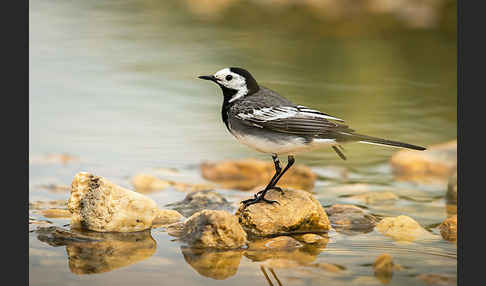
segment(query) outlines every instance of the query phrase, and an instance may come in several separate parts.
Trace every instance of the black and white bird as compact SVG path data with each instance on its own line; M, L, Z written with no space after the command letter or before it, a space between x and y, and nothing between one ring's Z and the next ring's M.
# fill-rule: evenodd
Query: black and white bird
M397 147L419 150L425 150L426 148L405 143L358 134L347 126L343 124L344 120L305 106L295 104L273 91L258 84L252 75L245 69L234 67L222 69L212 75L198 77L202 79L212 81L219 85L223 92L222 119L230 133L240 142L261 152L271 154L275 167L275 174L263 190L254 195L254 198L242 201L245 207L258 202L275 203L279 202L265 199L265 194L272 189L282 192L282 189L276 186L278 181L295 162L294 155L298 153L309 151L326 146L331 147L342 159L346 160L341 144L355 142ZM281 168L278 155L288 155L288 162L285 168Z

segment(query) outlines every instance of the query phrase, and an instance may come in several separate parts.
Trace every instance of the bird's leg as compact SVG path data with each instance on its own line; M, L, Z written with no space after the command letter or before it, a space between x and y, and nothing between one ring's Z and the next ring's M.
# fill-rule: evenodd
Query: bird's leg
M262 201L268 203L278 203L277 201L265 199L266 192L270 189L275 188L275 186L278 181L289 168L294 164L295 160L293 156L289 155L288 158L288 162L286 166L282 172L276 173L270 182L265 189L257 193L254 197L254 199L250 199L242 201L241 203L243 203L245 207ZM275 159L276 155L273 156L275 163ZM276 171L278 170L277 167L277 163L276 166Z
M272 157L274 163L275 169L275 174L265 188L266 189L259 191L256 195L255 193L255 198L265 191L265 190L274 189L279 190L277 191L283 192L281 188L277 187L275 187L274 181L278 176L282 170L278 157L275 153Z
M267 185L264 190L260 191L255 194L253 199L248 199L241 202L242 203L246 206L263 201L263 202L270 203L279 203L276 201L268 200L264 198L265 195L268 190L273 189L271 188L276 189L282 192L281 188L275 187L275 182L274 182L278 177L280 174L282 170L280 164L280 160L279 162L278 157L275 153L272 157L274 163L275 169L275 174Z
M273 186L271 188L275 189L276 188L280 189L281 192L281 189L275 186L280 179L290 167L294 164L295 160L293 156L291 155L289 155L288 158L288 162L286 166L283 171L279 174L275 180L274 179Z

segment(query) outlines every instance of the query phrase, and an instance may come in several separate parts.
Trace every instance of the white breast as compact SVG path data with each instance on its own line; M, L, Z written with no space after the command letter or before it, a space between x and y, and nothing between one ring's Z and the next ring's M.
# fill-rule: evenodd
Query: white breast
M286 141L276 142L262 137L249 135L245 135L235 132L233 134L237 140L241 143L246 145L260 152L280 155L283 154L294 154L311 151L318 148L326 146L336 145L336 141L333 139L315 139L309 143L305 143L304 138L296 137L291 137L292 139L284 140Z

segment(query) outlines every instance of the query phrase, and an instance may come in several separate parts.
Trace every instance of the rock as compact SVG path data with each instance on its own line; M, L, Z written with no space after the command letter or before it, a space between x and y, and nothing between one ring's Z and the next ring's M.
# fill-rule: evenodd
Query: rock
M70 186L65 185L53 184L43 184L45 185L40 185L39 187L53 193L66 193L70 191Z
M29 210L41 210L51 208L63 208L67 207L67 201L63 200L55 200L51 201L39 201L29 202Z
M41 210L41 214L46 217L49 218L71 218L71 214L69 210L65 209L43 209L45 210Z
M456 169L457 163L457 140L453 140L442 144L431 146L425 151L402 150L394 154L391 158L391 165L394 173L398 180L403 180L421 182L433 182L446 180L453 174Z
M79 161L78 157L67 154L49 154L45 156L34 156L29 158L29 163L32 164L43 164L60 163L64 165L65 165L73 161Z
M184 218L180 213L174 210L159 210L156 217L154 219L152 223L152 228L157 227L163 226L171 224L178 222L182 219Z
M176 210L186 217L188 217L199 211L206 209L215 210L224 210L233 211L233 208L230 202L228 201L222 196L216 192L208 190L204 191L199 191L190 193L185 197L183 201L167 204L166 207Z
M136 174L132 179L132 184L137 192L145 193L156 190L162 190L170 186L170 182L156 178L155 176L147 174Z
M325 209L332 226L338 232L342 232L350 234L354 234L352 232L365 233L369 232L373 230L377 222L377 218L370 214L367 214L362 208L352 205L335 204Z
M180 191L189 192L205 190L209 190L214 188L213 186L206 184L192 184L167 180L160 179L152 175L148 174L138 174L132 178L132 184L137 192L144 193L163 190L169 187L172 187Z
M457 239L457 214L453 216L445 219L440 225L440 232L442 236L445 240L452 241L456 241Z
M45 227L53 225L52 224L52 222L47 220L41 220L31 217L29 217L29 232L35 231L37 229L41 227Z
M288 189L290 190L285 190L283 194L275 190L271 190L267 193L265 198L271 200L276 200L280 204L257 203L244 208L242 204L235 214L239 217L240 223L248 234L255 236L266 236L283 235L303 233L319 233L328 231L331 227L327 216L321 205L310 193L304 191Z
M244 190L252 190L258 187L265 186L271 179L275 172L273 161L269 160L268 162L255 159L245 159L236 161L223 161L211 163L207 162L201 164L201 170L203 178L221 184L224 188ZM297 164L290 168L279 181L278 186L286 188L300 189L310 191L313 189L317 176L311 169L306 166Z
M177 222L166 226L167 227L165 227L168 234L175 237L180 237L183 235L184 223L182 222Z
M414 241L420 239L426 239L436 237L427 231L414 220L407 216L402 215L395 217L389 217L385 218L379 222L376 226L376 230L384 235L392 237L395 241Z
M417 276L417 279L423 280L424 281L426 285L430 286L435 285L433 286L452 285L457 285L457 278L453 276L448 276L439 274L435 274L431 273L429 274L421 274Z
M192 247L199 248L232 249L239 248L245 245L248 237L239 223L237 217L228 212L219 210L204 210L194 214L185 221L181 239L186 242Z
M344 266L328 263L315 263L310 266L312 266L318 268L325 271L335 273L339 273L345 270L345 268Z
M69 267L72 273L79 274L91 274L108 272L123 267L129 266L144 260L153 256L157 249L155 240L151 237L150 230L145 231L129 233L96 233L90 232L85 234L102 241L92 242L70 243L65 246L69 261Z
M446 201L447 205L456 205L457 207L457 170L450 178L448 182L448 184L446 196Z
M396 269L401 269L401 267L400 267L393 262L392 256L386 253L384 253L377 257L377 258L373 264L374 276L384 284L388 284L392 279L393 275L393 271Z
M378 204L392 201L396 201L400 198L399 197L393 193L388 191L383 191L385 192L370 192L356 195L348 196L347 198L358 200L365 204Z
M307 233L307 234L294 235L293 237L299 241L303 242L307 244L313 244L321 241L322 240L327 239L319 235L311 233Z
M181 247L181 251L186 262L200 274L206 277L218 280L223 280L235 275L237 272L241 259L243 255L243 251L239 250L233 250L219 251L197 248Z
M158 215L158 210L155 202L151 199L143 195L116 185L101 177L84 172L75 175L72 183L71 194L68 203L68 208L72 214L71 223L71 228L86 229L102 232L132 232L139 231L151 228L153 220Z

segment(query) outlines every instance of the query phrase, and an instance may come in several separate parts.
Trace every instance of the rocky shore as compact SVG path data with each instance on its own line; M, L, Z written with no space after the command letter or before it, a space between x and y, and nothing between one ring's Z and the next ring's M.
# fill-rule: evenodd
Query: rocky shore
M346 267L335 264L316 262L317 256L336 235L356 235L373 233L385 241L402 242L406 243L438 240L457 241L457 171L453 162L455 142L430 147L430 152L415 153L397 152L389 162L396 180L425 184L440 182L445 187L440 199L445 205L445 217L432 226L419 224L414 213L396 211L398 203L410 201L437 202L436 198L423 193L376 187L370 184L346 182L352 174L334 177L332 186L324 187L322 193L338 194L339 202L324 206L319 196L314 194L317 175L307 166L297 166L282 179L283 192L269 190L266 199L277 200L278 204L255 204L245 207L237 202L248 197L246 191L238 200L224 195L218 190L227 189L256 192L272 176L273 164L252 159L206 163L200 165L202 176L212 182L207 184L191 184L162 179L152 175L139 174L132 179L133 190L122 187L101 176L84 172L77 173L72 180L69 200L29 202L29 231L36 233L39 240L54 246L65 245L70 260L69 265L72 272L78 274L101 273L138 262L152 256L155 251L155 242L150 235L151 229L166 232L182 244L181 252L186 262L201 275L215 279L224 279L235 275L243 257L268 267L291 268L301 265L333 273L342 273ZM394 272L402 269L389 254L383 253L371 264L376 278L385 284L391 280ZM186 192L184 199L160 206L149 196L153 192L159 192L171 188ZM69 228L57 225L52 220L69 221ZM375 211L393 210L396 215L383 215Z

